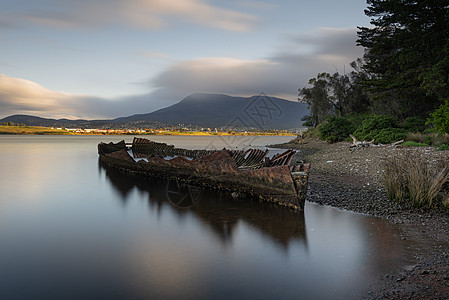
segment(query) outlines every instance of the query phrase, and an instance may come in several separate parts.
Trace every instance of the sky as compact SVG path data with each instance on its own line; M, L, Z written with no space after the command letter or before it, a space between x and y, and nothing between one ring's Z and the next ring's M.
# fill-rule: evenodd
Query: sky
M357 26L369 26L369 18L364 15L366 0L280 0L276 1L258 0L25 0L0 0L0 118L15 114L29 114L48 118L91 119L111 118L149 112L172 105L193 93L219 93L237 96L250 96L262 93L296 101L298 88L306 87L308 80L321 72L348 72L350 62L363 55L363 48L356 46Z

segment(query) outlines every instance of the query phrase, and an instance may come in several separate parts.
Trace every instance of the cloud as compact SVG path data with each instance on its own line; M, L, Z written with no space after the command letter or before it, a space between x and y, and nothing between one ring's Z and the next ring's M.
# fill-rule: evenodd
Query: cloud
M37 0L32 5L28 5L26 10L19 6L12 10L3 12L2 19L5 24L22 21L41 24L54 27L85 27L100 26L119 23L140 28L155 29L166 26L174 20L225 30L236 31L250 31L258 18L253 15L223 8L208 4L206 0L80 0L76 1L66 0L55 1L51 0Z
M50 118L63 118L76 119L80 118L95 119L107 119L117 117L131 115L140 112L149 112L162 107L167 102L164 100L156 100L150 101L151 97L147 94L124 97L114 100L110 100L94 97L82 95L75 95L53 91L31 81L0 74L0 118L15 114L27 114Z
M306 86L309 79L316 76L320 72L343 72L350 62L363 55L363 50L355 45L356 35L356 30L352 28L335 29L331 28L322 28L310 34L291 38L289 42L290 46L285 50L266 58L257 60L242 60L222 57L202 58L180 62L175 64L157 76L151 83L158 88L158 92L166 97L170 94L178 96L198 92L222 93L234 95L245 95L249 96L263 92L292 100L296 99L298 88ZM304 49L313 49L313 51L304 51Z
M66 108L61 104L67 96L65 94L52 91L31 81L5 76L7 75L0 74L0 107L2 107L2 112L9 109L24 109L32 111L45 111L48 107L52 107L56 111Z
M223 93L232 91L233 94L247 91L249 87L246 85L251 82L251 88L254 88L256 82L262 80L267 70L273 67L273 63L266 60L257 60L251 61L235 59L223 57L216 57L214 58L200 58L187 61L183 61L173 65L167 70L159 75L153 82L153 85L160 88L169 88L175 91L180 91L188 94L196 92L216 92Z
M20 113L24 113L56 118L64 117L81 118L111 118L149 112L174 104L190 94L199 92L216 93L244 96L250 96L264 93L296 101L298 88L306 87L308 80L321 72L344 72L350 62L363 55L363 49L355 46L356 28L333 29L329 28L322 28L308 35L303 35L289 38L288 47L279 48L278 52L270 56L254 60L247 60L224 57L208 57L182 61L173 64L154 78L148 83L155 90L151 93L110 100L82 95L73 95L52 91L33 82L0 74L0 117ZM148 53L152 56L158 56L162 54Z

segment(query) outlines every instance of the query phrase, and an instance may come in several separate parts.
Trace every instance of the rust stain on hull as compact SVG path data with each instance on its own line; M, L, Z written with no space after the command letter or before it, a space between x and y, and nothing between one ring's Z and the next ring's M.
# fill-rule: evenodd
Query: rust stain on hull
M266 157L268 152L254 149L234 151L226 150L190 150L178 148L162 143L158 143L140 138L134 138L131 149L134 157L139 157L138 162L130 155L125 142L113 143L106 144L101 142L98 146L98 151L101 162L109 166L124 172L143 176L160 177L180 180L190 184L235 192L239 194L255 196L262 200L275 203L295 209L303 210L307 188L309 164L290 166L295 151L288 150L271 158Z

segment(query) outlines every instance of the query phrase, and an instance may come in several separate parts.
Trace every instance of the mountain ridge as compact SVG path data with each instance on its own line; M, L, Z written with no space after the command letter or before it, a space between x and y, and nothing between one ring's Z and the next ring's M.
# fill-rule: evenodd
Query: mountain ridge
M170 106L148 113L135 114L130 116L101 120L90 120L80 119L74 120L45 118L29 115L13 115L1 119L0 123L5 122L22 123L30 126L63 127L94 127L135 126L162 126L166 125L173 126L190 126L220 128L250 128L262 130L269 129L291 129L300 128L302 124L301 118L308 113L306 104L290 101L275 97L271 97L264 94L248 97L231 96L223 94L201 93L195 93Z

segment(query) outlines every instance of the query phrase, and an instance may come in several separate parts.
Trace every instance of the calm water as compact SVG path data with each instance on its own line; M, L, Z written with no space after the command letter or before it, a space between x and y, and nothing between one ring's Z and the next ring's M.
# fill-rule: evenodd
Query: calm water
M99 165L96 149L98 142L125 139L130 142L133 137L101 136L0 136L0 299L300 299L359 298L372 281L383 274L408 263L406 247L400 242L401 229L377 219L308 203L303 214L250 201L234 200L224 193L201 190L168 182L146 180L120 175ZM153 139L192 149L203 148L242 147L249 144L255 147L287 141L290 137L228 138L211 137L155 137ZM177 201L181 194L186 196L182 202Z

